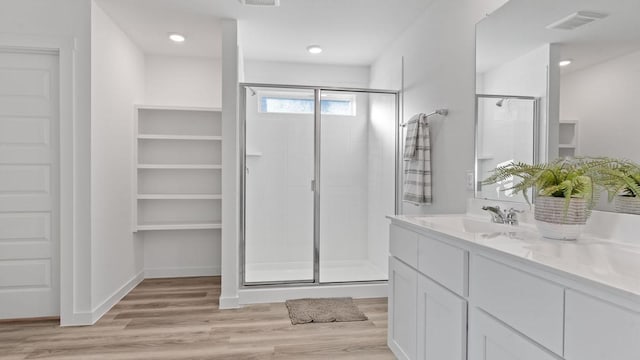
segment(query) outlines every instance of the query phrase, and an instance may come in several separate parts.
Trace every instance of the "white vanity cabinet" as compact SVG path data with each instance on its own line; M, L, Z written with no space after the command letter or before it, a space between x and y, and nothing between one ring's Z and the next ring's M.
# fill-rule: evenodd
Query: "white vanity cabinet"
M448 232L430 224L436 221L414 221L402 219L391 224L390 241L389 347L399 359L446 360L640 360L640 303L637 296L605 283L595 283L568 273L533 262L532 243L538 241L547 246L551 245L537 236L522 242L528 252L503 253L490 247L499 242L518 245L519 238L486 238Z
M466 359L466 347L467 301L456 293L466 293L467 255L464 251L392 224L390 231L392 241L390 242L389 315L388 346L399 359L460 360ZM431 251L427 253L426 249L439 249L444 253L437 259L431 256L437 252ZM443 284L449 284L454 289L444 288Z

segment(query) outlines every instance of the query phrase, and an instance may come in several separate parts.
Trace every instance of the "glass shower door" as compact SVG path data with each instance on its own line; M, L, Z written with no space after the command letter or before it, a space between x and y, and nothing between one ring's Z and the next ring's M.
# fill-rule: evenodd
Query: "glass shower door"
M388 279L388 223L384 217L395 212L395 193L396 95L392 94L361 91L323 91L321 92L320 177L319 282L324 283L353 282L384 280Z
M314 281L314 193L311 188L314 175L314 90L285 88L245 87L245 127L244 162L245 166L244 263L244 284L295 283Z

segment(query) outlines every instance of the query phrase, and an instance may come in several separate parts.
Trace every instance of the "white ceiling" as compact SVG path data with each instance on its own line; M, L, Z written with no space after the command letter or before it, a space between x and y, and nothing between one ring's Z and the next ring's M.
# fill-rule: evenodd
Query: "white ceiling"
M371 64L383 50L422 14L433 0L281 0L281 7L242 6L237 0L98 0L99 6L147 53L186 56L199 56L219 58L221 54L221 31L220 18L238 19L240 31L240 42L246 59L311 63L366 65ZM167 38L168 32L180 32L188 38L184 44L173 44ZM306 46L319 43L325 51L314 57L306 52Z
M547 43L560 43L561 55L562 59L572 59L573 63L569 67L563 68L563 72L575 71L640 49L640 0L511 0L480 23L477 28L477 72L483 72L527 53ZM609 14L607 18L585 25L574 30L549 30L546 26L571 14L582 10L603 12Z

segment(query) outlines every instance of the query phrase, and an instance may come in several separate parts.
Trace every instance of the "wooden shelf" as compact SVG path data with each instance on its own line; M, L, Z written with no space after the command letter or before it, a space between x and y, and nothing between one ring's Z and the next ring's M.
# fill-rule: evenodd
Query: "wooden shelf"
M137 197L140 200L222 200L222 195L218 194L138 194Z
M219 229L223 228L221 223L211 223L154 223L140 224L136 227L138 231L179 230L198 230Z
M146 140L180 140L213 141L221 141L223 136L210 136L188 135L175 135L153 134L140 134L137 139Z
M222 169L222 165L202 164L138 164L137 168L140 169Z

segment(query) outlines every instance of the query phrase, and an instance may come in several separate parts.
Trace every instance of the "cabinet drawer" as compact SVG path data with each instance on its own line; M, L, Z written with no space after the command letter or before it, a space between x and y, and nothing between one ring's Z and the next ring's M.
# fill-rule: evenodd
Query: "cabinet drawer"
M417 268L418 260L418 234L409 230L403 228L396 225L390 225L390 254L395 257L401 260L412 267Z
M595 360L599 359L636 360L640 358L640 313L629 310L568 289L566 295L565 350L565 359L570 360Z
M467 291L468 257L468 252L445 243L438 240L423 236L419 236L418 241L418 270L455 293L461 296L467 296Z
M520 332L559 355L563 354L564 289L560 286L516 269L480 256L472 256L471 263L470 296L476 305Z

